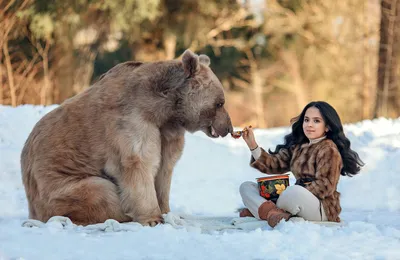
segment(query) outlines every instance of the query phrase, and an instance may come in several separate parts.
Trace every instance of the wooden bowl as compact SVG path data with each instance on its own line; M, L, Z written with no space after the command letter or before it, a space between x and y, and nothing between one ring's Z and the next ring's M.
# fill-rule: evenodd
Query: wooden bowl
M265 199L270 200L276 203L276 202L280 195L289 185L289 176L290 175L287 174L283 175L276 175L265 177L258 178L256 179L258 184L259 192L260 196L264 197Z

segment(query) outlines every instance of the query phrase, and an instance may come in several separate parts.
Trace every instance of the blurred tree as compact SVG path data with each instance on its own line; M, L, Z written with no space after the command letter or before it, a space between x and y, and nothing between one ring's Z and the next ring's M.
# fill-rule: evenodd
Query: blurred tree
M379 49L379 61L377 83L376 105L374 111L374 117L378 117L382 116L387 117L389 116L396 117L400 115L400 88L399 84L400 76L400 68L399 64L400 60L400 0L381 0L380 40Z
M49 1L43 0L36 0L33 5L26 13L30 19L30 30L34 37L42 40L50 38L54 43L53 55L58 64L53 64L59 92L58 102L78 93L89 86L92 78L94 61L99 52L106 50L113 50L117 48L122 38L139 38L140 32L139 26L142 21L155 19L159 13L159 0L84 0L67 2L62 0ZM44 37L43 32L47 32L50 37Z
M27 8L32 1L30 0L26 0L20 1L16 0L6 1L2 0L4 1L0 1L0 45L1 49L0 54L0 59L2 62L0 65L0 83L4 82L3 81L3 69L5 73L4 79L5 77L8 86L8 90L10 98L10 103L13 107L17 105L17 86L15 71L15 67L12 66L14 61L10 51L9 46L10 41L18 38L20 25L18 16L19 12ZM0 99L3 104L3 102L5 89L4 88L5 85L1 84L0 93Z
M227 105L235 125L251 124L260 127L287 125L291 117L295 116L306 103L315 99L326 100L335 106L346 123L372 117L376 87L377 59L379 33L379 0L357 0L334 2L319 0L270 0L266 1L236 0L208 0L200 1L178 0L76 0L68 2L57 0L0 0L0 62L0 100L6 104L34 103L39 104L59 103L81 91L100 75L116 64L128 60L154 61L179 57L187 47L196 52L208 54L212 59L211 66L226 88ZM389 104L394 104L394 89L389 89ZM396 67L391 60L392 72ZM394 44L392 54L399 45ZM393 43L399 41L395 36Z
M151 61L169 59L173 59L182 54L185 49L189 48L193 51L198 51L204 48L209 40L229 31L245 17L237 12L242 8L239 0L225 0L221 1L209 0L200 1L178 0L164 0L159 3L158 16L151 20L149 19L142 21L138 26L136 31L128 35L137 35L137 37L124 37L123 41L128 40L117 49L110 52L106 52L98 57L95 62L96 72L92 78L96 78L110 68L111 64L106 65L103 59L115 58L115 62L119 62L131 59L145 61ZM129 53L132 55L129 57L121 57L118 53Z
M365 21L363 14L367 9L364 0L343 1L339 3L319 0L305 1L306 0L288 1L268 0L266 4L264 16L265 22L263 29L272 58L277 64L281 63L282 69L267 81L273 89L266 101L267 110L276 109L282 112L275 116L274 124L282 125L286 123L280 119L288 120L291 116L295 116L293 108L298 111L311 100L320 99L328 101L337 108L345 122L359 120L363 117L363 113L370 115L373 101L368 96L372 86L367 84L365 79L372 79L374 67L365 67L365 60L370 61L375 55L376 47L363 48L366 42L373 42L377 29L363 29L369 27L374 20ZM278 98L281 102L270 102Z

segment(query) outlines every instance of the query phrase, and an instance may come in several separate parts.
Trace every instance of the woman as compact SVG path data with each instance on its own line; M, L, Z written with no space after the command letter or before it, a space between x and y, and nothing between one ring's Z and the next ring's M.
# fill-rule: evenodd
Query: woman
M364 165L357 153L350 148L350 141L345 136L340 118L334 108L326 102L318 101L309 103L297 118L292 119L292 132L284 137L284 144L278 145L275 150L268 153L257 144L251 127L246 127L243 132L243 138L251 151L252 156L250 165L263 173L272 174L281 174L291 171L296 179L296 185L290 186L282 192L276 203L265 199L259 195L257 184L252 182L245 182L240 187L240 193L246 208L240 212L240 216L253 216L259 219L266 220L271 227L275 226L283 219L287 220L294 215L308 220L341 222L339 215L341 211L340 201L337 186L340 175L351 177L360 171L360 167Z

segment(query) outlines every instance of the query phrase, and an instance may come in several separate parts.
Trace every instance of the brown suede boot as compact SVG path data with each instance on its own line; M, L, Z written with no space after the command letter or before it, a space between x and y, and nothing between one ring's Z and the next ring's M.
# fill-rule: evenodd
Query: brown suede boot
M288 220L291 216L291 214L282 209L278 208L272 201L266 201L259 207L258 212L260 219L265 220L266 220L271 227L275 227L282 219Z
M254 216L250 211L248 208L244 208L240 210L239 216L242 217L254 217Z

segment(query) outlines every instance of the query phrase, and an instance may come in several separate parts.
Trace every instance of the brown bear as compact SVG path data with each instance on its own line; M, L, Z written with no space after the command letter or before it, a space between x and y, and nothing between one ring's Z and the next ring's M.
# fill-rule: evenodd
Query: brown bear
M162 215L170 211L169 198L173 168L182 154L185 131L194 132L200 130L210 137L215 138L232 132L231 120L224 106L225 99L222 85L216 76L209 67L210 61L207 56L195 54L189 50L185 50L181 61L175 60L144 63L138 62L127 62L119 64L109 70L92 86L78 95L67 100L46 115L35 125L26 142L21 155L22 177L29 205L30 218L46 222L51 216L64 216L70 218L75 224L84 225L103 222L108 219L114 219L120 222L134 221L146 225L153 226L163 222Z

